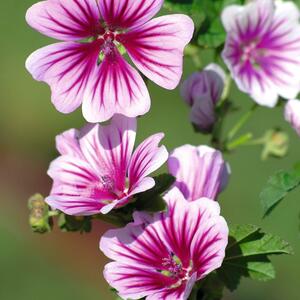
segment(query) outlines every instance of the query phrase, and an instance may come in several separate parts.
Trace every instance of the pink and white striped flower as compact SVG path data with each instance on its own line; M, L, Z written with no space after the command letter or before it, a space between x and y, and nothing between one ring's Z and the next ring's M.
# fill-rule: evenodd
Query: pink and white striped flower
M226 79L226 75L223 69L218 64L209 64L203 71L194 73L185 80L181 87L181 95L184 100L191 108L190 120L197 128L199 130L204 133L210 133L212 130L217 118L216 113L216 107L221 98L224 88Z
M26 63L26 67L36 80L45 82L51 87L53 104L61 113L70 113L82 105L84 117L90 122L101 122L109 119L118 112L132 118L144 114L150 109L150 97L146 86L140 74L123 58L122 53L126 50L133 62L143 74L159 85L167 89L174 89L178 84L182 75L183 51L185 46L192 38L194 27L192 20L187 16L178 14L159 17L151 20L160 9L163 4L163 0L146 0L142 1L132 0L45 0L34 5L27 11L26 20L30 26L47 36L64 41L39 49L30 56Z
M226 8L222 15L223 24L227 32L227 39L223 53L223 57L233 76L240 90L249 94L257 103L265 106L274 107L276 104L279 96L288 99L294 99L300 90L300 35L299 10L295 4L291 2L276 1L270 0L254 0L243 6L233 5Z
M185 145L175 149L170 155L168 162L169 171L176 179L175 186L180 189L180 190L188 201L193 201L203 197L206 197L210 199L217 200L218 194L226 188L229 179L230 171L229 165L224 160L221 152L210 147L206 146L199 146Z
M136 134L136 119L116 114L109 125L105 126L99 125L89 125L80 131L72 129L57 137L57 148L61 156L51 163L48 173L53 180L53 186L50 196L46 198L46 202L52 207L70 215L90 215L100 213L108 213L111 209L126 205L134 195L152 188L155 184L154 179L148 176L164 164L169 156L165 146L158 146L164 135L162 133L153 135L140 144L133 153Z
M284 113L286 121L290 123L291 125L295 130L300 137L300 100L294 99L288 101L285 107L285 109Z
M224 218L220 216L220 209L217 202L205 198L192 202L188 202L177 188L173 188L164 196L169 208L167 212L156 213L153 217L138 216L138 221L128 224L125 228L110 230L101 238L100 248L106 256L113 260L105 266L104 277L112 287L116 289L121 297L125 299L139 299L144 297L148 300L187 300L195 282L201 279L214 270L220 267L223 261L228 240L228 227ZM145 223L140 221L145 219Z

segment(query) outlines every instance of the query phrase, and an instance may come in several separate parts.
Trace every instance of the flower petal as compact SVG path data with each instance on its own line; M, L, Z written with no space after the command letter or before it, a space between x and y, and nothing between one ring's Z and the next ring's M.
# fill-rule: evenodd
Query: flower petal
M188 16L177 14L179 15L169 15L156 18L141 26L128 32L118 36L118 40L124 45L127 50L129 55L135 64L142 73L157 84L167 89L174 89L178 84L182 75L183 61L183 52L184 48L189 42L193 36L194 26L193 22Z
M198 280L203 278L211 272L217 269L221 266L225 256L225 250L228 243L228 239L229 231L227 224L224 218L220 216L216 216L211 218L200 224L198 229L195 233L191 244L191 248L192 260L194 265L198 272L197 277ZM201 201L203 200L199 200L199 205Z
M182 262L183 266L189 267L191 258L190 253L190 248L195 234L199 227L202 227L211 218L219 216L220 212L220 208L218 203L212 200L205 198L201 198L196 201L191 202L187 202L182 193L175 187L164 196L164 198L168 206L168 211L159 216L160 222L154 223L156 230L163 239L165 243Z
M191 201L196 200L202 197L205 197L216 200L217 196L225 187L227 183L229 175L229 170L227 165L224 161L220 152L212 148L205 146L196 147L189 145L184 145L174 150L169 159L168 164L169 170L172 175L176 177L175 186L179 188L187 200Z
M104 276L110 286L114 287L119 292L118 294L124 299L139 299L143 298L148 295L155 294L159 291L166 286L170 285L172 282L169 278L156 271L153 269L146 268L142 266L131 265L123 263L115 262L111 262L105 266ZM164 298L153 298L156 299L166 299ZM148 296L146 299L150 299Z
M128 64L114 47L105 57L100 66L94 69L93 80L88 81L88 88L84 96L83 107L83 116L90 122L101 122L109 120L114 114L122 114L131 117L142 115L148 112L150 108L150 97L146 86L142 78L135 69Z
M131 0L103 0L99 2L102 17L111 29L126 29L144 24L154 16L155 16L162 6L164 1L162 0L145 0L141 1Z
M87 162L71 156L61 156L52 162L47 173L54 181L53 187L49 197L45 200L49 205L66 213L66 214L85 215L90 215L101 212L99 211L105 204L100 200L114 200L113 195L106 190L97 176Z
M129 180L130 186L130 190L136 189L139 185L140 180L144 178L159 168L167 161L168 157L168 153L165 146L158 147L160 142L164 136L164 134L160 133L152 136L148 138L138 146L133 155L131 159L128 171Z
M81 148L83 154L96 174L109 184L113 184L113 190L124 191L127 169L129 164L135 141L136 133L136 119L127 117L120 115L115 115L110 124L106 126L103 126L99 124L91 125L90 129L79 141Z
M38 31L45 35L56 39L65 41L78 40L92 36L94 36L100 25L100 19L95 0L48 0L46 1L38 2L28 9L26 16L26 20L29 25Z
M56 137L56 147L57 149L61 155L69 155L75 157L82 158L82 153L79 145L79 141L80 133L78 130L74 129L70 129L61 134Z
M26 62L26 67L35 80L46 82L51 88L52 92L52 101L58 111L65 113L70 113L80 106L87 83L91 80L91 75L93 70L97 65L97 61L101 45L99 41L93 43L83 44L72 42L59 43L42 48L30 55Z

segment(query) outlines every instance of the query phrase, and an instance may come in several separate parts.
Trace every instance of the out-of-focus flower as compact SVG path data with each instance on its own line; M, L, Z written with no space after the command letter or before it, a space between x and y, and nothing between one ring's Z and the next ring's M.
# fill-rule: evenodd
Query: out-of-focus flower
M240 90L250 95L257 103L265 106L274 107L276 104L279 96L289 99L294 99L300 90L300 35L299 10L295 4L291 2L276 1L270 0L254 0L243 6L233 5L228 7L223 11L222 18L223 24L227 32L227 38L223 55L224 60L228 67Z
M147 176L160 167L168 159L168 152L164 146L157 147L164 135L160 133L152 136L147 139L133 152L136 134L136 119L115 114L110 125L104 126L98 125L89 125L80 131L72 129L57 137L57 148L61 156L51 163L48 173L54 182L50 195L46 200L50 206L70 215L90 215L100 213L107 213L114 208L126 205L131 199L134 194L148 190L155 185L154 179Z
M169 171L176 179L175 186L178 187L188 201L193 201L203 197L216 200L218 195L227 185L230 172L229 165L224 160L221 152L207 146L200 146L184 145L174 150L169 157L168 164Z
M201 72L197 72L191 75L182 85L181 90L181 94L183 98L192 108L190 118L192 123L202 132L207 133L212 131L213 126L216 121L216 114L215 109L217 104L221 98L224 88L225 81L226 79L226 75L222 68L215 64L210 64Z
M99 122L109 120L115 113L120 113L130 117L135 117L146 113L150 107L150 97L146 86L142 78L137 71L126 62L122 55L125 49L134 63L143 74L159 85L167 89L172 89L177 86L182 74L183 49L192 38L194 27L192 20L187 16L178 14L159 17L151 20L161 8L163 0L128 1L120 0L46 0L33 5L27 12L26 19L30 26L45 35L65 42L50 45L34 52L27 60L26 67L36 80L46 82L52 89L52 101L59 112L70 113L83 104L83 115L90 122Z
M220 209L217 202L205 198L192 202L188 202L177 188L173 188L165 197L168 207L168 211L154 214L153 218L142 216L137 222L128 224L125 228L108 231L101 239L100 248L106 256L115 261L106 265L104 275L109 284L118 291L119 295L125 299L139 299L144 297L148 300L169 299L187 300L195 282L201 279L214 270L220 267L223 261L228 240L228 227L224 218L220 216ZM144 219L145 223L140 221Z
M300 137L300 101L295 99L288 101L285 107L285 117L286 121L290 123L291 125L295 130Z

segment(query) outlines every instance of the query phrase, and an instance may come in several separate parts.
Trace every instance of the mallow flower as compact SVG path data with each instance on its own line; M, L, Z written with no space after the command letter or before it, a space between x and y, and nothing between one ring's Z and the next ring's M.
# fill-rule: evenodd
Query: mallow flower
M240 90L250 95L258 104L270 107L275 107L279 96L288 99L294 99L300 90L300 35L299 10L295 4L291 2L276 1L270 0L254 0L243 6L235 5L228 6L223 12L222 17L223 24L227 32L227 38L223 54L223 58Z
M291 100L289 100L285 106L285 110L284 113L286 121L290 123L291 125L295 130L300 137L300 100L294 99Z
M117 290L122 299L139 299L144 297L148 300L158 300L162 299L171 300L187 300L195 282L202 279L211 272L219 268L223 261L228 240L228 227L226 221L220 215L220 208L217 202L205 198L192 202L188 202L177 188L173 188L164 197L168 206L167 212L156 213L152 216L135 214L135 221L120 229L109 230L100 240L100 248L107 257L114 261L105 265L104 276L110 285Z
M89 124L80 131L72 129L58 136L56 140L57 148L61 155L51 163L48 173L53 180L53 187L46 201L51 207L70 215L91 215L99 213L105 214L114 209L125 205L132 199L134 195L152 188L155 184L154 178L147 176L165 163L168 157L168 152L164 146L158 146L164 135L162 133L151 136L143 142L133 151L136 134L136 119L126 117L122 115L115 115L109 125Z
M205 197L216 200L220 192L224 190L227 185L229 179L230 171L229 165L224 160L221 152L210 147L206 146L200 146L184 145L177 148L170 154L168 161L168 168L170 173L176 178L175 185L183 194L188 201L194 201L200 198Z
M178 84L182 75L183 53L184 47L192 38L194 27L192 20L187 16L180 14L162 16L152 19L162 7L164 0L46 0L33 5L27 12L26 19L29 25L46 36L63 41L40 49L35 52L27 59L26 66L29 71L36 80L45 82L51 87L52 95L52 101L57 110L63 113L70 113L76 109L82 104L83 114L88 122L100 122L108 120L115 114L120 113L130 117L134 117L145 114L150 109L150 97L146 86L140 74L125 59L122 55L126 52L140 71L157 84L167 89L174 89Z
M196 127L200 131L204 133L210 133L212 130L217 118L215 110L218 103L221 99L225 84L226 75L223 69L216 64L209 64L203 71L194 73L184 81L181 87L181 95L184 100L191 108L190 120Z

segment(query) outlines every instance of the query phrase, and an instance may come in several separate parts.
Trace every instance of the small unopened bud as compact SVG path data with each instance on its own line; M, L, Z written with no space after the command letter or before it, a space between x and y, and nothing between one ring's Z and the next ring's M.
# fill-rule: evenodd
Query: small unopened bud
M215 64L210 64L201 72L194 73L182 84L181 91L181 95L188 105L192 107L191 111L190 118L196 129L204 133L211 133L217 118L216 111L216 106L221 99L224 88L226 77L226 75L222 68Z
M286 105L284 113L286 121L290 123L291 125L295 130L300 137L300 101L298 100L289 100Z
M268 130L264 138L264 148L262 154L262 159L264 160L271 156L279 157L280 158L286 156L289 146L289 138L287 134L285 132L277 130Z
M36 194L29 198L28 202L28 206L30 211L29 222L31 227L33 231L39 233L43 233L50 232L52 228L52 220L50 216L49 218L49 208L47 204L44 200L43 196L39 194Z

